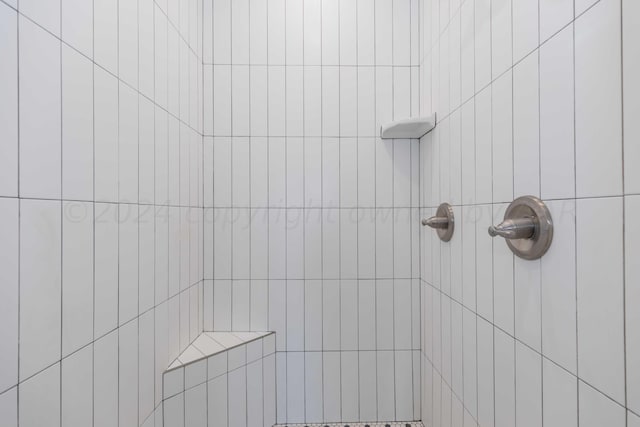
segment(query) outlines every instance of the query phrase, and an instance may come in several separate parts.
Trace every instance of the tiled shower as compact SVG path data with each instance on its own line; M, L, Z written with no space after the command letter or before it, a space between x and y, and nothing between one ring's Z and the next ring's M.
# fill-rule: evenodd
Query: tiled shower
M274 425L476 427L640 427L640 228L634 220L640 215L640 29L640 4L635 0L0 0L0 427L270 427ZM533 196L548 208L554 228L548 251L531 260L513 254L503 238L488 235L521 196ZM381 139L382 125L410 126L402 119L436 117L432 132ZM444 203L451 205L450 240L432 229Z

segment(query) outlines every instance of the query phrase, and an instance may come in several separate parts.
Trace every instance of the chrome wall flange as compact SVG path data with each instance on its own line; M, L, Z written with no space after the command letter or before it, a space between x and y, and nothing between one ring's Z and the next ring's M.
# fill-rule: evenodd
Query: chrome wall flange
M504 220L500 225L489 227L489 234L493 237L500 236L506 238L508 246L515 255L526 260L535 260L540 258L548 251L553 239L553 223L551 215L545 203L535 196L523 196L513 201L506 210Z
M440 239L445 242L449 242L453 235L455 226L454 213L453 208L448 203L444 203L439 206L435 216L421 221L423 226L428 226L435 229Z

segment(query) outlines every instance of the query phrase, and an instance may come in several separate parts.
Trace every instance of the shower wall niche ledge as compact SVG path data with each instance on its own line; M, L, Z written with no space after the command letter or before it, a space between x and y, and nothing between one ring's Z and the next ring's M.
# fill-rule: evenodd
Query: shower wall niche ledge
M382 126L380 130L380 135L382 139L418 139L420 138L435 128L437 118L435 112L429 116L418 117L403 119L391 122Z

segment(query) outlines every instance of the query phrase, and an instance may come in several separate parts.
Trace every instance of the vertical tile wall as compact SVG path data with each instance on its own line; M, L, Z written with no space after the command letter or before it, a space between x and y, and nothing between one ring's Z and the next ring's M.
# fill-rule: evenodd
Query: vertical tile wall
M422 314L423 419L426 426L606 426L637 426L640 407L640 325L637 308L640 297L639 247L640 229L634 223L640 212L640 176L637 172L638 136L640 51L638 47L640 7L633 0L464 0L421 0L421 109L426 112L437 111L441 121L436 130L421 142L422 182L421 208L426 217L443 200L454 204L459 227L451 243L441 243L430 230L422 230ZM488 238L487 226L500 222L506 207L515 198L529 193L546 200L556 225L553 246L541 260L530 262L513 257L503 240Z
M269 330L277 332L278 423L396 420L419 420L419 250L418 233L419 173L418 140L381 141L377 138L379 124L419 113L418 0L209 0L204 2L204 161L205 250L204 330Z
M162 400L162 371L202 329L201 297L203 272L202 253L202 54L202 3L194 0L20 0L1 0L0 5L0 340L0 417L2 426L38 427L43 426L150 426L163 423L152 415Z

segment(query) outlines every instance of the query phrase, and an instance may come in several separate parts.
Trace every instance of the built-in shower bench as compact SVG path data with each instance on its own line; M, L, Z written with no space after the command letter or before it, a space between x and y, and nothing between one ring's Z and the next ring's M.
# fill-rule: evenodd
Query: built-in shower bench
M272 427L276 422L275 332L204 332L169 365L163 376L163 418L165 427L196 427L205 426L226 427L230 426L247 427Z

